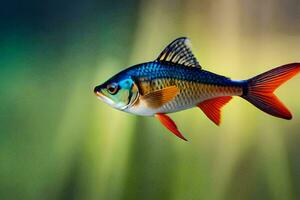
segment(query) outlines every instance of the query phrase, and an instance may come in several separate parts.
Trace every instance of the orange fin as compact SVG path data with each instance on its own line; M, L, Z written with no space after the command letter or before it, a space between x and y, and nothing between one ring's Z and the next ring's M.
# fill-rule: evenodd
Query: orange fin
M261 74L248 80L247 79L247 84L244 90L245 90L242 96L245 99L261 110L273 116L289 120L292 119L292 114L285 106L276 96L273 92L281 85L294 76L300 72L300 63L292 63L290 64L284 65L271 70Z
M220 125L221 121L221 108L233 98L230 96L225 96L223 97L219 97L212 99L206 100L202 102L197 105L206 115L209 119L213 121L216 125Z
M178 93L179 93L179 89L175 86L168 86L170 87L163 88L163 89L152 92L149 93L141 97L146 103L150 108L158 108L175 98Z
M174 121L168 116L166 114L158 113L159 114L155 114L155 117L159 119L162 124L169 130L178 137L186 141L188 140L179 132L179 131Z

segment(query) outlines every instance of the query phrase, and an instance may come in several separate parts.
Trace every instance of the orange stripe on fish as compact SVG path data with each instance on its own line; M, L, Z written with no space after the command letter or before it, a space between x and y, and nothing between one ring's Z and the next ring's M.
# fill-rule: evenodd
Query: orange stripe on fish
M148 106L151 108L159 108L163 105L169 102L176 97L176 96L179 92L179 89L175 86L168 86L170 87L163 88L163 89L148 93L148 94L142 96L141 99L142 100L146 102L147 106Z

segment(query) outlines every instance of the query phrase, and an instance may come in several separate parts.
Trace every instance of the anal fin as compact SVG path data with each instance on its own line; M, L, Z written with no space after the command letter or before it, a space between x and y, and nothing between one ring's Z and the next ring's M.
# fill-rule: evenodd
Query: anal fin
M181 134L176 125L174 121L168 116L165 114L159 113L154 115L156 116L154 117L158 118L161 123L169 130L175 135L180 138L186 141L188 140Z
M213 121L216 125L220 125L221 121L221 108L233 98L230 96L225 96L223 97L219 97L203 101L197 105L206 115L209 119Z

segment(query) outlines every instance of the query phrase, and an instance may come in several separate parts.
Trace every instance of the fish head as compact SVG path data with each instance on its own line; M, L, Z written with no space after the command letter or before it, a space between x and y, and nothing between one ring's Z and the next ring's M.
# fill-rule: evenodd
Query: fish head
M115 76L110 79L102 84L97 86L94 88L94 92L98 98L110 106L119 110L124 110L135 103L139 96L139 94L138 87L130 76Z

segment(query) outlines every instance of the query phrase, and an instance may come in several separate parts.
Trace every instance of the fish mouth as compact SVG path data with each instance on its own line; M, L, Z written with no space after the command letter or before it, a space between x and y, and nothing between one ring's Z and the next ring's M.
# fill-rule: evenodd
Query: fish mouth
M96 86L94 89L94 94L99 98L103 98L106 97L102 94L101 89L99 86Z
M94 94L98 97L103 97L104 96L101 92L97 91L94 91Z
M104 100L105 98L105 97L102 93L101 91L100 93L101 90L99 86L96 86L94 89L94 93L99 99Z
M94 89L94 92L96 96L100 95L100 91L99 93L100 90L100 87L98 86L97 85Z
M95 92L94 92L98 99L103 100L101 101L108 102L109 100L110 99L101 93L102 92L97 91Z
M101 92L101 90L99 86L96 86L94 89L94 93L97 97L97 98L106 103L110 105L114 104L113 103L113 101Z

